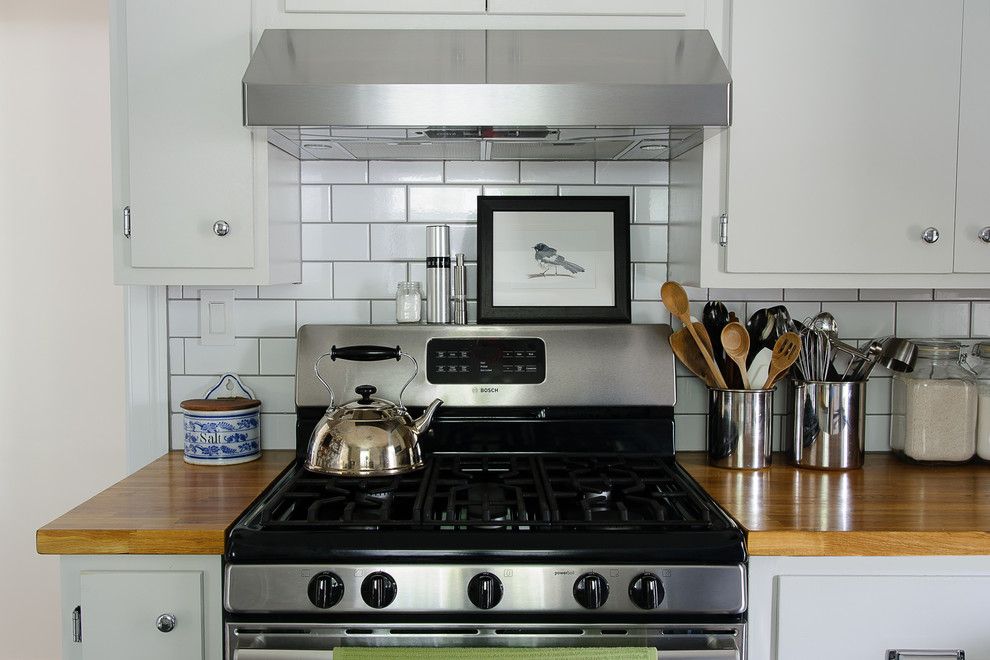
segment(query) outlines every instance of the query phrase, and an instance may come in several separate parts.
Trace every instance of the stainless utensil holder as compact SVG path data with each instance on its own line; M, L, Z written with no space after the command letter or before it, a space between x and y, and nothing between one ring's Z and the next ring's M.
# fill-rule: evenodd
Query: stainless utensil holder
M718 467L736 469L761 469L771 466L772 438L772 418L774 390L731 390L709 389L709 410L707 424L708 464Z
M854 382L795 382L790 411L789 453L796 467L823 470L848 470L862 467L865 447L866 380Z

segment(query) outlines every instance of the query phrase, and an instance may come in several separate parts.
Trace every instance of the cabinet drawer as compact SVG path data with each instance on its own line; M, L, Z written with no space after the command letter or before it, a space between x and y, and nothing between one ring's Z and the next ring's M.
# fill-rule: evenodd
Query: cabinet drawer
M687 16L690 3L689 0L615 0L611 2L603 2L599 0L488 0L488 13L510 14L621 15Z
M285 0L285 11L289 13L430 13L484 13L486 8L485 0L418 0L411 2L400 0Z
M884 660L889 649L962 649L968 658L990 658L990 637L986 625L986 614L990 607L990 576L955 577L935 576L781 576L776 579L776 659L829 660Z

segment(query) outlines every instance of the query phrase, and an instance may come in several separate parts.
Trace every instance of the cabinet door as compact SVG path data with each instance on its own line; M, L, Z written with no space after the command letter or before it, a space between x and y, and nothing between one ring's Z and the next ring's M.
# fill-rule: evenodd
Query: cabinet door
M961 87L955 247L955 272L990 273L990 242L979 238L984 230L990 233L990 129L990 73L990 0L967 0L964 26Z
M114 571L110 572L97 571L81 573L82 655L84 660L131 660L136 657L145 660L202 660L204 656L203 601L202 573L196 571L140 572ZM177 622L170 632L161 632L155 623L162 614L172 614Z
M965 650L967 658L990 658L990 638L987 634L986 613L990 607L990 577L904 576L821 576L782 576L777 579L776 628L777 637L776 658L811 660L882 660L888 650L921 649L939 650L956 649Z
M704 13L703 3L692 0L614 0L610 1L594 0L488 0L488 12L499 14L554 14L577 15L644 15L667 16L686 16L692 11Z
M963 0L749 0L733 4L732 21L733 122L729 134L727 203L728 237L725 268L730 272L800 273L943 273L952 271L960 63ZM941 238L930 244L921 239L926 227L937 227Z
M417 0L413 1L401 0L285 0L285 12L340 13L485 13L485 0Z
M126 3L126 22L129 204L132 218L131 265L137 267L185 268L225 268L254 266L253 179L252 143L250 131L242 126L241 80L250 57L251 3L238 0L205 3L194 0L174 0L166 3L131 0ZM219 237L214 231L215 222L224 221L229 224L229 234Z

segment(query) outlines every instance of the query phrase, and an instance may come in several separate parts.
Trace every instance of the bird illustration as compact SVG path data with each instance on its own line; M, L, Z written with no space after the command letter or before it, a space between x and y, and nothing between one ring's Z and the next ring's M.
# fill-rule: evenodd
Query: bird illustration
M539 243L534 246L535 254L535 259L542 271L541 276L546 276L551 266L554 270L554 276L558 275L558 269L562 267L571 274L585 272L584 268L572 262L568 261L553 248L543 243Z

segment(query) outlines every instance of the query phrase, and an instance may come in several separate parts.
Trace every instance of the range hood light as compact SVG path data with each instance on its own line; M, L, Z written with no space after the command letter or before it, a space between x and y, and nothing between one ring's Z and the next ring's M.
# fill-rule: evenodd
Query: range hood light
M647 151L660 151L667 150L669 147L665 145L655 144L644 144L639 147L640 150Z
M304 143L302 146L307 149L333 149L332 145L328 144L316 143Z

